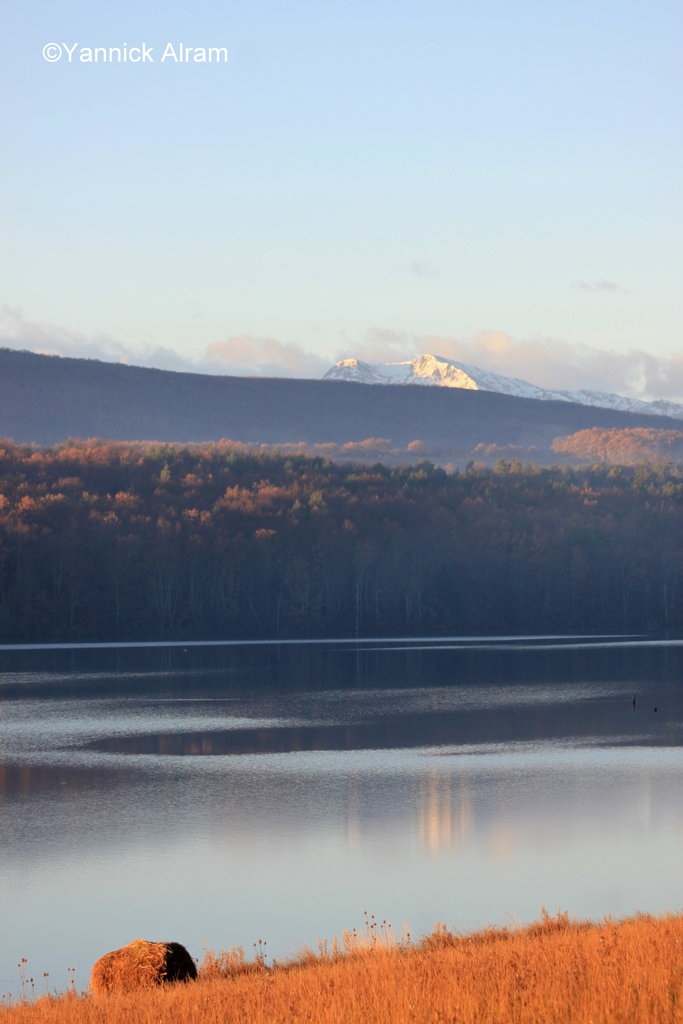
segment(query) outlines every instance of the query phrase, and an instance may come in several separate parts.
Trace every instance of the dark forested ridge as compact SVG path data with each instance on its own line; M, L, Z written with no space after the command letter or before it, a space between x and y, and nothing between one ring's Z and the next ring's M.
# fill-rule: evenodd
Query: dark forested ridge
M214 441L226 438L242 443L333 445L359 444L369 439L385 439L385 450L378 453L382 461L411 461L414 456L406 449L420 442L427 457L442 464L464 467L470 459L493 462L501 455L526 457L538 462L556 462L550 446L557 437L593 428L624 428L681 429L681 421L559 402L548 402L486 392L436 387L369 385L341 381L235 377L173 372L81 359L62 358L0 348L0 435L22 443L53 444L72 438L96 437L111 440L150 440L179 443Z
M34 641L339 636L404 633L681 631L683 624L683 469L673 464L544 469L511 461L449 474L428 462L400 467L337 464L318 458L250 452L230 442L196 446L82 442L41 449L0 442L0 641Z

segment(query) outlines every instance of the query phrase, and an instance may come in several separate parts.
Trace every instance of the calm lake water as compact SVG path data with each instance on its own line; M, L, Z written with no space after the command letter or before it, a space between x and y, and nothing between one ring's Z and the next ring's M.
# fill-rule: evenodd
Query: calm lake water
M364 911L418 937L440 921L458 932L537 919L542 907L591 918L683 910L683 643L555 638L429 640L0 650L0 995L21 993L17 963L25 956L38 993L68 987L73 967L78 989L86 986L91 965L101 954L137 937L180 940L200 959L203 949L242 945L248 957L262 939L269 957L283 957L347 930L364 930Z

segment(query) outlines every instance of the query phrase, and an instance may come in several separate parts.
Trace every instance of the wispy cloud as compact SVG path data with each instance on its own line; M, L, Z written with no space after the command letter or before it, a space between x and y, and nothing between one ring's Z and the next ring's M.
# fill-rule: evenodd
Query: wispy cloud
M123 347L108 335L100 335L94 338L88 338L81 333L69 330L58 325L26 319L19 308L5 304L0 307L0 342L7 347L28 349L41 354L101 358L117 361L124 353Z
M572 282L572 287L582 291L594 293L627 293L628 289L615 282L607 280L590 281L580 280Z
M424 260L413 260L410 266L411 271L415 276L423 278L435 278L439 276L440 272L438 266L430 259Z
M282 342L274 338L245 334L231 337L223 341L216 341L208 346L205 353L206 362L214 367L220 367L221 373L245 375L299 377L301 378L322 376L330 366L330 361L322 358L294 344Z
M4 304L0 308L0 346L31 351L41 354L135 364L175 370L196 370L196 366L190 364L171 349L159 346L146 349L134 346L128 346L108 334L100 333L91 336L52 323L26 319L20 308Z
M299 377L319 377L329 368L331 362L299 347L273 338L241 335L212 343L195 359L185 357L168 347L128 345L107 334L88 335L55 324L27 319L19 308L5 305L0 308L0 346L29 350L40 354L92 359L154 367L182 372L203 372L217 374Z
M367 362L396 362L413 359L420 355L423 350L421 346L425 336L398 329L374 327L364 332L357 345L352 342L353 350L339 352L337 358L357 357Z

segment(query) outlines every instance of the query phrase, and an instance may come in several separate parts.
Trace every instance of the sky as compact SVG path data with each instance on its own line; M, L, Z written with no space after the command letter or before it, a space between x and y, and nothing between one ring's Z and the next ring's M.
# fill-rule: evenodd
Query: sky
M682 279L683 253L681 116L683 9L678 0L557 0L484 0L466 4L451 0L252 0L245 2L116 0L4 0L0 10L0 135L4 150L0 194L0 346L205 373L319 377L339 358L397 361L430 352L547 386L602 389L639 397L683 399Z

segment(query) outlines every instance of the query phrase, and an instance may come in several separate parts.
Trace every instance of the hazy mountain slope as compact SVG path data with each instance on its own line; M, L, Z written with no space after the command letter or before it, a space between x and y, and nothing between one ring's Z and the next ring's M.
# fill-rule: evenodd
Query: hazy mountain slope
M583 389L579 391L545 389L517 377L508 377L474 366L453 361L440 356L426 354L417 359L396 363L370 364L357 359L346 359L337 363L323 377L327 380L341 380L381 384L411 384L486 391L546 401L560 401L650 415L662 415L683 418L683 404L661 400L650 403L616 394Z
M0 349L0 435L22 442L57 443L70 437L181 442L227 439L272 444L300 441L311 443L359 441L371 437L387 438L400 446L418 438L449 453L465 453L478 444L536 446L541 458L556 437L595 427L680 427L680 421L579 405L453 388L396 388L339 381L225 377L181 373Z

